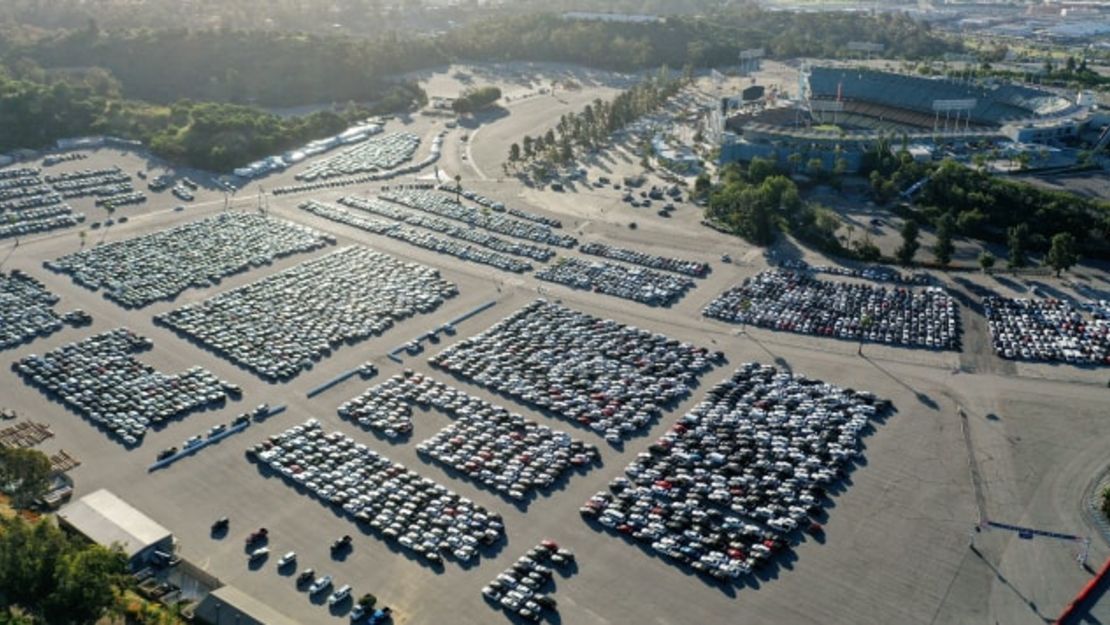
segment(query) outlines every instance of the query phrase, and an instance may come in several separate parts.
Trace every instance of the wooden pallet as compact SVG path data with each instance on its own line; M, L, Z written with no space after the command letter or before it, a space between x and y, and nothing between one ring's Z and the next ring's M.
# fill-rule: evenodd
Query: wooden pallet
M0 430L0 447L11 448L23 448L32 447L55 435L48 426L30 421L24 421Z
M52 471L56 473L64 473L80 465L80 461L71 455L63 449L56 454L49 457L51 465Z

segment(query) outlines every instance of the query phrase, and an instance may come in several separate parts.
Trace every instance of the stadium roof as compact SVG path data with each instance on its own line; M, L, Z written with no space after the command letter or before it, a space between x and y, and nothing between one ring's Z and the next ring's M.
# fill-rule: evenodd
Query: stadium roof
M816 67L810 71L809 84L812 99L841 99L847 101L861 101L934 115L933 102L939 100L976 100L975 105L970 112L971 119L978 123L1000 125L1008 121L1059 113L1066 110L1070 103L1065 99L1050 92L1014 84L983 85L956 81L948 79L923 77L864 69Z
M101 489L85 496L63 508L58 515L69 525L91 540L106 546L116 543L120 545L126 555L131 558L143 550L172 536L171 532L154 521L107 490Z

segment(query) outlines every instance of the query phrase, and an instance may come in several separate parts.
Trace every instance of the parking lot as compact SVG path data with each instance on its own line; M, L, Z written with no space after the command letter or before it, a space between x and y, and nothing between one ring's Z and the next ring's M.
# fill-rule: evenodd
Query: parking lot
M1092 535L1092 564L1104 560L1110 550L1085 522L1079 502L1086 483L1103 467L1110 426L1105 419L1105 370L1003 360L993 355L987 323L972 306L959 306L964 350L909 350L875 342L857 356L857 343L703 318L702 311L716 296L769 268L761 251L698 225L697 210L682 204L669 219L628 207L614 189L574 189L561 193L523 188L511 181L484 180L464 173L464 187L503 205L561 221L561 235L711 266L712 270L669 308L647 306L456 258L297 208L308 199L337 207L342 196L376 197L381 182L265 198L269 216L313 228L336 241L167 295L139 309L126 309L42 264L79 251L83 242L71 227L0 244L3 271L24 270L58 298L56 313L82 308L93 317L89 327L68 327L0 351L7 365L125 325L152 342L138 360L161 372L180 372L196 366L242 388L242 397L146 432L142 446L128 450L3 366L1 404L48 425L55 434L47 443L65 448L83 463L71 472L79 496L106 487L177 534L184 557L302 623L345 623L346 613L313 601L271 562L251 568L241 542L249 532L266 526L273 553L298 552L297 571L309 567L393 607L396 623L507 623L480 590L545 538L576 553L576 573L556 576L544 592L556 598L561 622L586 624L712 622L738 618L751 623L1035 623L1055 616L1088 578L1066 547L994 534L977 538L978 553L968 549L969 534L981 511L1000 521ZM862 440L855 465L829 487L820 535L790 534L797 543L766 566L725 585L677 566L618 531L586 523L578 510L645 453L747 361L890 400L895 409ZM207 302L352 246L363 246L403 262L432 268L459 292L426 312L396 319L391 327L333 346L287 382L268 381L154 321L184 307L199 309ZM470 375L451 375L428 360L478 336L542 297L567 309L723 355L723 361L701 370L660 414L624 432L616 422L598 430L528 399L518 380L477 384ZM246 459L246 449L310 419L499 515L506 535L497 548L468 563L433 566L419 552L357 524L317 498L298 494L285 478ZM589 471L573 473L555 489L539 489L525 507L517 507L495 488L458 474L450 462L417 451L418 444L461 422L439 410L418 411L407 440L379 436L340 416L339 407L372 386L408 370L597 447L600 459ZM223 212L224 193L203 183L183 212L169 192L151 193L147 203L118 209L129 221L89 231L88 247L164 230ZM158 471L146 471L156 452L264 402L287 410ZM473 152L492 154L503 137L547 117L542 105L522 104L470 137ZM387 352L488 301L496 305L462 322L419 355L388 359ZM105 149L49 169L147 169L139 157ZM310 399L306 392L370 360L381 370L374 381L347 380ZM386 133L408 129L424 139L443 126L422 118L391 121ZM259 212L253 185L229 200L231 211ZM1021 295L991 276L968 275L966 280L1010 296ZM582 344L564 352L600 368L595 345ZM1081 267L1073 281L1105 289L1104 275ZM328 545L347 533L354 537L351 553L334 559ZM265 181L266 188L290 183L311 161ZM209 526L221 515L231 518L228 536L214 539ZM965 285L941 278L956 296L978 301ZM449 174L463 170L449 148L440 166ZM108 213L81 199L90 221L104 222ZM589 101L597 91L584 88L571 102ZM406 182L435 181L428 170ZM291 319L298 310L295 297L285 304ZM1054 280L1040 279L1057 289L1075 292ZM821 281L860 280L822 274ZM803 251L814 265L830 261ZM969 478L969 460L978 467L977 480ZM444 140L457 149L457 130ZM614 426L617 443L605 440Z

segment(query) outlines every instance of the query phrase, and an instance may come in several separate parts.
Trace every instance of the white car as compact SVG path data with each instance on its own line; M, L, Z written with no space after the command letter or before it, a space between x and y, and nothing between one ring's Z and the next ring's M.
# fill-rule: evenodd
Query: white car
M351 587L348 585L344 585L331 594L328 599L328 605L334 605L340 603L349 597L351 593Z
M266 557L270 552L269 548L265 547L261 547L256 549L249 554L249 559L253 561Z
M313 584L309 588L309 594L316 594L331 586L332 584L332 578L329 574L316 579Z
M296 556L295 552L291 551L282 556L277 563L277 568L282 568L292 563L296 560Z

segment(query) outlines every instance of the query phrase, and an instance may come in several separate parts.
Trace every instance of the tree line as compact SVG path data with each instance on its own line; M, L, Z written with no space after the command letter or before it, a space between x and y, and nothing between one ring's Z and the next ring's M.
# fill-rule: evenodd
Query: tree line
M526 135L518 142L511 143L507 157L509 166L518 167L531 163L539 165L551 164L566 165L573 161L576 151L590 151L606 143L609 137L643 116L655 111L690 81L690 69L681 76L673 76L665 66L654 77L650 77L608 101L598 98L578 112L562 115L554 128L534 137Z
M1051 249L1053 235L1065 232L1078 252L1097 258L1110 258L1110 203L1053 190L1042 189L1030 184L993 176L984 171L964 166L950 159L938 163L916 163L904 149L889 153L889 146L877 145L875 151L865 162L873 196L881 203L891 202L916 183L924 181L912 198L913 206L906 215L921 223L944 226L945 231L989 242L1010 244L1012 229L1024 226L1028 231L1024 246L1025 250L1045 252ZM947 260L943 252L937 260Z

